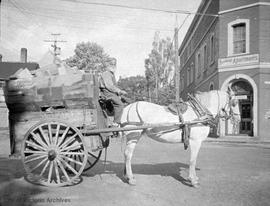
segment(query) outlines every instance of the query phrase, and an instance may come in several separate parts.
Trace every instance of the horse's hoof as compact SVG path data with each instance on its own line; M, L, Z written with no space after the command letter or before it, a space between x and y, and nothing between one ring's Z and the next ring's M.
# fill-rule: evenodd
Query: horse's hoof
M128 177L125 175L124 174L124 178L127 183L132 186L135 186L136 184L136 180L133 176L132 178Z
M199 184L200 185L198 181L199 178L197 178L193 179L189 177L187 180L191 185L191 186L195 188L199 188Z
M201 187L199 186L201 185L197 182L193 183L191 183L192 185L192 187L197 188Z

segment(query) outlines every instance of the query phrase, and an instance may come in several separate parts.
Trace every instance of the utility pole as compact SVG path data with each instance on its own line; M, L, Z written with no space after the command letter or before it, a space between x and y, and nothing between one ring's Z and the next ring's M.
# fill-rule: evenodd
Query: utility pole
M175 44L175 78L176 94L176 102L180 102L180 75L179 66L178 49L178 28L175 28L175 33L174 38L175 42L174 46Z
M60 42L66 42L68 41L61 40L57 40L57 36L59 36L62 34L58 33L53 33L50 35L54 36L54 40L44 40L44 42L52 42L54 43L50 46L53 48L54 53L54 57L57 57L55 56L60 55L61 48L57 46L57 43Z

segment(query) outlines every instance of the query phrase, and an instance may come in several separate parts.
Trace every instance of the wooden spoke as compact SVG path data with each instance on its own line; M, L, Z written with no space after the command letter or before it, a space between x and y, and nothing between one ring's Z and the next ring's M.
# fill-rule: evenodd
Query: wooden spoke
M41 151L36 151L30 150L26 150L22 153L29 154L39 154L41 155L48 154L44 151L45 152Z
M87 162L91 167L92 163L92 161L91 163L89 159L87 159Z
M26 142L29 146L30 145L36 149L38 148L39 150L46 151L46 149L38 145L33 142L31 142L27 140Z
M67 133L69 129L69 127L67 127L64 132L60 138L58 143L57 144L58 148L60 146L65 138Z
M101 156L102 152L102 150L95 152L95 154L92 152L88 152L88 156L86 165L84 169L84 172L90 169L95 166L95 165L98 161ZM79 155L79 159L81 158Z
M50 142L48 137L44 132L41 126L38 127L40 128L38 128L40 132L47 144L48 145L50 145Z
M40 136L37 135L32 132L30 133L34 139L35 140L42 146L45 148L48 148L48 145L44 143L42 139L41 140Z
M48 160L42 170L40 174L40 176L42 176L46 170L46 169L48 166L50 162L49 160Z
M63 143L59 148L59 149L63 149L61 148L65 147L73 141L76 139L74 137L78 135L76 134L68 138L68 140Z
M53 163L51 160L50 165L49 172L47 182L50 183L51 182L51 178L53 169Z
M25 163L27 163L38 160L43 158L47 158L47 155L40 155L42 156L38 156L36 157L25 161Z
M74 168L61 158L58 159L62 162L63 162L66 167L68 167L68 169L69 169L76 175L79 173L75 170L74 169Z
M83 165L82 163L71 158L66 156L61 155L60 154L61 158L66 159L71 162L72 162L76 164Z
M57 183L60 183L61 182L60 179L58 167L57 161L56 160L54 161L55 167L55 171L57 179Z
M61 170L69 182L70 181L71 181L68 175L61 162L57 159L56 162L57 160L58 165L59 165Z
M88 154L96 159L100 158L98 157L100 156L97 156L92 153L88 152Z
M82 152L62 152L59 154L66 155L79 155L83 156L85 154Z
M49 122L48 127L48 131L50 143L53 144L53 138L52 140L53 136L52 138L52 132L51 125Z
M54 144L57 145L57 141L59 136L60 126L60 124L57 124L57 126L56 131Z
M42 165L47 159L46 157L45 159L40 162L40 163L30 170L32 172Z
M67 133L70 128L71 127L67 127L64 132L60 138L58 143L57 144L58 148L60 146L62 142L65 138Z
M32 155L27 155L25 158L25 160L28 160L34 157L38 156L39 158L40 154L30 154Z
M61 151L74 150L79 149L81 147L82 143L76 143L72 145L71 145L60 150Z

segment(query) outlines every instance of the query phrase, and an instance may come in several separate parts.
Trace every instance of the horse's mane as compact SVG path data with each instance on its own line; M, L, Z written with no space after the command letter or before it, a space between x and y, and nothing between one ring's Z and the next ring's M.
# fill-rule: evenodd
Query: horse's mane
M204 92L198 91L194 93L195 97L205 106L209 109L214 108L218 105L220 105L226 99L225 94L226 96L226 92L218 90L212 90L210 91ZM214 109L212 112L213 112L216 110ZM219 102L220 101L222 102Z

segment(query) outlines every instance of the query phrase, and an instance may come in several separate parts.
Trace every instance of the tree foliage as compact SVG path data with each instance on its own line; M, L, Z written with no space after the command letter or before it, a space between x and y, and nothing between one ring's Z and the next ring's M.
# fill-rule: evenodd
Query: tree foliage
M138 75L139 76L135 76L124 78L120 78L118 82L119 87L122 88L128 93L127 96L130 100L135 101L147 100L146 78Z
M108 54L104 52L104 50L101 46L96 43L90 42L82 42L77 44L75 50L74 49L75 54L67 59L66 58L66 62L69 66L74 67L75 65L78 69L87 71L98 72L103 72L106 67L106 66L111 64L112 60L112 59Z
M166 95L168 100L175 98L174 77L174 71L175 53L176 53L172 45L170 38L162 39L159 38L159 34L157 31L153 42L153 48L148 56L145 60L145 74L147 82L148 91L148 95L153 102L160 103L165 103L170 101L166 101Z

